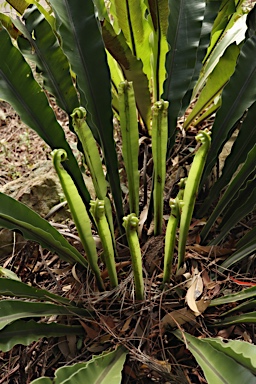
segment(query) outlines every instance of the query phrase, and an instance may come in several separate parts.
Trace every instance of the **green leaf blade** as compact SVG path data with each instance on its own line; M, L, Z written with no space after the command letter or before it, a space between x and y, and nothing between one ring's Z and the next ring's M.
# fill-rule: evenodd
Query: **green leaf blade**
M180 340L184 341L182 335L184 335L188 348L191 352L203 370L208 383L209 384L227 384L239 382L244 382L252 384L256 383L255 382L255 377L251 371L245 367L238 363L232 358L223 352L223 350L218 350L209 343L207 343L207 339L203 341L195 337L177 330L173 332Z
M225 142L231 133L235 124L241 117L246 109L250 107L255 101L256 75L256 62L254 58L254 53L256 49L256 35L255 35L245 41L240 53L235 71L233 75L223 91L222 100L222 105L217 114L212 130L212 144L202 181L203 182L212 169L221 150Z
M106 163L107 171L114 200L120 227L123 214L120 181L118 171L118 165L114 139L113 136L113 116L111 104L111 87L110 74L105 49L99 27L98 23L95 16L94 3L90 0L79 2L72 0L66 0L62 2L55 0L50 0L56 16L57 22L57 29L61 36L62 42L62 47L69 60L72 70L76 73L78 86L81 98L81 103L86 109L88 113L88 123L94 135L100 142ZM95 71L97 67L97 76L91 76Z
M84 267L87 267L87 262L74 247L70 245L66 239L53 227L36 213L23 204L0 192L0 226L13 230L17 229L20 230L25 238L38 242L45 248L57 253L62 259L71 263L77 262Z
M68 61L62 50L54 33L51 27L48 23L42 16L35 6L27 10L23 17L25 21L25 26L20 22L16 24L24 35L23 37L20 36L17 41L19 47L24 55L35 62L37 66L37 70L41 72L44 80L44 85L49 92L56 97L57 104L70 115L72 113L73 109L79 106L79 102L76 91L73 85ZM34 53L31 52L33 48Z
M57 121L53 111L49 104L47 99L43 91L33 77L32 71L18 49L14 47L8 34L4 28L0 32L0 98L10 103L20 116L24 123L30 127L53 149L61 147L66 150L68 156L68 160L64 166L74 179L84 201L89 204L90 197L85 185L76 160L65 138L64 132Z
M7 325L12 323L16 320L24 318L35 317L40 317L56 315L73 315L74 313L78 313L82 315L88 316L88 311L74 307L68 307L60 306L55 304L45 303L27 302L19 300L10 300L0 300L0 330L4 328Z
M4 327L0 332L0 350L4 352L10 351L15 345L20 344L27 346L33 342L38 340L44 337L59 337L69 335L83 335L85 330L80 326L68 326L55 323L48 324L46 323L38 323L32 320L29 321L17 320L11 324Z
M169 26L167 36L168 43L171 48L166 57L166 64L167 78L164 84L164 91L162 98L170 102L169 111L169 137L173 137L176 127L176 120L180 112L182 104L182 100L187 91L194 74L194 70L196 63L196 59L197 51L200 39L202 24L204 17L205 1L199 0L188 1L180 0L169 0Z

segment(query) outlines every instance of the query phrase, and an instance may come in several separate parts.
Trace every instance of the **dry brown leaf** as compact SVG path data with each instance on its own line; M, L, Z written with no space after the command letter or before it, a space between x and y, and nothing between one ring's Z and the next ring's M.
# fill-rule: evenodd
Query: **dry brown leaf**
M196 301L197 308L199 313L201 314L205 312L205 311L208 307L209 306L211 301L210 299L202 298L198 301Z
M148 213L148 205L145 205L140 215L140 218L138 228L138 237L141 238L142 233L144 225L147 219Z
M67 361L73 359L75 356L77 352L76 344L74 347L74 339L76 340L76 336L74 335L73 334L74 338L73 341L72 338L68 338L68 337L73 335L68 335L68 336L63 336L59 338L58 347L63 355Z
M229 327L224 329L221 329L217 334L218 337L221 337L225 339L229 339L229 338L233 331L235 327L235 325L233 325Z
M72 274L74 278L77 282L81 284L81 282L78 277L76 271L76 263L72 268Z
M201 274L203 280L204 286L206 286L212 281L209 276L208 271L207 273L206 269L204 269Z
M177 325L182 325L188 322L190 323L194 323L196 318L195 314L188 308L183 308L181 309L172 311L163 317L161 324L164 329L168 327L169 327L173 328L179 326Z
M117 273L118 272L123 268L129 265L131 265L131 261L125 261L121 262L115 264ZM101 273L101 277L103 280L109 276L109 273L107 269L108 268L104 269Z
M88 338L93 340L97 338L99 335L100 328L99 331L97 331L94 329L88 326L87 324L80 320L80 322L86 333L88 337Z
M196 299L202 294L203 290L203 283L202 279L200 275L195 275L193 278L193 280L191 285L187 292L186 297L186 301L189 307L195 314L195 316L197 316L201 313L199 311L198 313L198 308L196 303Z
M120 332L122 333L126 332L129 328L132 318L133 317L129 317L125 322Z
M208 255L219 256L223 256L228 255L233 253L235 249L231 248L224 248L220 246L215 245L209 246L204 246L197 244L193 245L195 246L189 246L188 249L191 250L195 251L200 254L204 256L210 256Z
M93 343L93 344L87 347L87 349L89 352L96 353L103 352L105 349L106 351L107 345L97 343Z

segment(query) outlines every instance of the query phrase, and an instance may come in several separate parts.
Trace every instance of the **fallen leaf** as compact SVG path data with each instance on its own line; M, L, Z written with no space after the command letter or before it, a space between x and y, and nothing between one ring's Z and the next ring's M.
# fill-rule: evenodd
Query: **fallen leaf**
M99 335L100 328L99 331L97 331L94 329L88 326L87 324L80 320L80 323L84 329L88 337L88 338L93 340L97 338Z
M215 245L209 246L204 246L197 244L193 245L195 246L189 246L188 249L191 250L195 251L200 254L206 256L212 255L217 256L223 256L228 255L233 253L235 249L233 248L224 248L220 246Z
M202 298L198 301L196 301L196 305L199 313L200 314L204 313L206 309L207 309L210 304L211 300L207 298Z
M126 332L129 328L132 318L131 315L125 322L120 332L122 333Z
M179 326L177 325L182 325L188 322L190 323L194 323L196 319L196 317L192 310L188 308L181 308L183 309L175 310L173 311L164 316L161 322L161 326L165 329L165 328L169 327L173 328Z
M194 312L195 316L197 316L201 313L199 311L198 313L198 308L196 303L196 299L201 296L201 295L203 291L203 283L202 279L200 275L195 275L193 278L192 283L190 287L187 292L186 297L186 301L190 309Z

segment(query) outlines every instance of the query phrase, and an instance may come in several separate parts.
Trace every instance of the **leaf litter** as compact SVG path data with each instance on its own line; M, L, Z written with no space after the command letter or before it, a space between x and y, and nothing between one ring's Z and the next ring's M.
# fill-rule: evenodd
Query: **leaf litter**
M124 368L125 376L125 383L148 383L152 382L199 383L203 379L197 372L197 365L192 356L171 333L174 328L183 329L196 336L218 336L255 343L253 325L247 324L226 326L214 328L213 320L237 306L236 302L224 303L218 306L210 306L211 301L228 293L237 293L247 286L255 284L252 280L255 263L236 266L230 273L230 279L219 274L215 268L216 262L221 261L234 251L234 243L233 239L243 235L246 226L250 227L256 218L251 216L231 233L229 242L220 246L199 246L199 234L203 221L195 221L191 224L186 259L186 267L175 281L173 278L163 291L161 285L163 258L163 237L154 238L145 233L147 206L141 216L140 225L140 233L145 274L146 300L142 303L135 302L130 257L128 250L120 246L116 267L118 271L120 284L116 289L102 293L96 291L90 272L83 273L76 267L71 268L54 255L41 249L36 243L28 242L17 252L14 243L12 255L1 260L1 264L11 272L15 272L22 281L66 297L80 305L85 305L94 310L95 318L89 321L75 316L71 324L81 324L85 331L84 337L68 337L43 340L32 343L29 347L17 345L8 353L1 353L0 383L10 382L23 384L44 375L53 376L55 370L64 364L91 359L91 355L111 348L116 344L123 344L130 353ZM1 131L0 154L1 167L0 186L29 172L35 163L43 159L50 160L50 151L38 136L21 123L18 116L7 103L1 102L0 127ZM72 221L65 223L57 223L70 242L82 252ZM178 154L178 149L174 164L168 164L169 174L178 169L183 160L189 153ZM68 118L54 106L55 111L64 128ZM169 213L167 201L169 194L166 198L166 206L165 219L167 223ZM102 269L102 277L107 284L108 274ZM149 167L147 177L149 190L151 176ZM169 189L175 195L173 179ZM71 133L70 137L74 147L76 143ZM187 148L192 144L190 137ZM189 273L189 278L183 274ZM68 320L62 319L64 323Z

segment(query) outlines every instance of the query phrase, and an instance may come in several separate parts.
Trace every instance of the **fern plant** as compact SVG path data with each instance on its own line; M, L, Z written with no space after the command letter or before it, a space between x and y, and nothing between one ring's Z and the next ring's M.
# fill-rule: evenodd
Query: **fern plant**
M133 1L114 0L107 6L103 0L78 2L49 0L50 10L31 6L24 12L28 3L10 1L23 16L14 20L1 13L0 48L0 97L11 104L26 124L37 132L53 151L53 162L57 172L85 252L81 254L46 221L22 204L0 193L0 226L21 231L26 238L39 242L42 246L56 253L65 261L78 264L85 269L90 268L100 291L108 290L108 284L102 276L102 267L106 266L112 289L118 286L116 230L128 245L133 269L136 299L142 302L147 298L138 230L139 216L143 209L139 200L140 179L138 166L139 136L143 134L152 142L152 157L154 166L148 220L150 222L153 207L154 235L163 234L164 192L166 177L166 161L173 157L178 122L183 121L182 133L192 132L210 116L214 116L213 127L199 131L196 137L200 144L194 149L194 157L187 180L182 182L175 200L171 200L171 213L165 237L162 288L166 288L175 271L178 276L185 262L187 238L192 217L206 218L206 224L201 233L202 244L218 245L230 230L255 208L255 148L254 121L256 100L255 89L256 84L255 57L256 44L255 8L247 15L243 14L242 1L216 1L193 0ZM78 308L76 304L27 286L19 281L15 283L3 277L0 281L0 292L4 295L45 300L45 303L26 302L23 317L69 314L91 318L95 315L91 308ZM69 127L76 135L94 184L97 201L92 201L83 179L81 170L49 103L44 91L54 96L57 104L69 117ZM36 337L17 337L17 330L22 321L20 317L22 300L5 300L1 305L3 316L2 336L12 326L15 335L13 344L3 343L5 350L18 342L29 343ZM129 211L124 209L113 121L114 116L119 123L123 144L122 153L128 184ZM205 191L205 184L217 162L223 147L243 119L233 147L224 164L221 175L214 182L209 192ZM255 236L251 230L237 245L237 251L218 268L224 270L256 250ZM60 324L52 324L55 328L43 327L34 320L31 324L38 336L51 336L54 330L61 335L64 330ZM99 259L92 233L92 225L96 228L102 241L103 257ZM31 69L32 63L42 75L43 85L39 85ZM199 209L195 205L198 193L204 193L205 198ZM70 332L82 332L80 328L70 326ZM175 265L175 246L178 245L178 260ZM213 227L216 237L208 236ZM221 224L215 222L221 214ZM16 316L8 317L8 310ZM238 204L239 210L233 211Z

